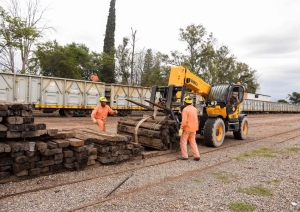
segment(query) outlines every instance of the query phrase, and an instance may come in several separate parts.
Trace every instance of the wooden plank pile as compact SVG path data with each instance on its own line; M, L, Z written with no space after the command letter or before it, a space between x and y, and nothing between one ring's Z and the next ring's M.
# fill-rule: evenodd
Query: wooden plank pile
M33 108L31 104L27 104L10 102L0 102L0 180L8 178L13 175L18 177L25 176L35 176L43 173L82 168L96 163L97 155L97 149L90 145L85 145L84 140L76 139L75 137L75 133L71 131L58 131L58 129L47 129L45 123L34 123L34 118L31 116ZM34 144L34 146L29 146Z
M5 102L1 101L0 104L0 139L5 138L27 138L38 137L42 135L55 135L57 132L57 130L49 129L48 131L46 128L46 124L40 123L34 125L34 119L35 118L31 117L32 113L33 105L29 104L9 102Z
M176 123L174 120L170 120L165 117L159 118L154 120L150 118L146 120L140 124L137 130L137 135L138 141L142 146L149 147L160 150L173 149L178 147L179 138L177 132L178 132ZM126 117L128 118L121 118L118 122L117 130L118 134L123 134L130 135L135 142L135 131L136 127L139 123L142 118Z
M101 164L105 164L118 163L126 161L130 159L142 159L142 154L145 148L141 144L132 142L132 136L124 135L113 134L104 132L96 132L90 129L82 129L76 131L81 133L76 134L76 138L84 140L87 145L93 144L97 149L97 161L101 163Z
M72 169L86 167L84 166L95 164L95 160L97 157L97 150L89 145L84 145L84 141L79 139L73 138L57 139L51 138L53 139L30 141L35 143L34 151L30 151L30 142L25 141L10 141L0 142L0 180L10 177L12 174L18 177L25 176L33 176L49 172L56 172L68 169L68 170Z
M140 117L145 115L149 115L149 116L153 115L153 111L131 111L130 116L140 116ZM165 116L165 113L161 112L162 111L157 111L156 117L157 116Z
M31 117L32 111L32 105L29 104L0 102L0 182L13 176L21 177L28 176L37 176L44 173L49 173L67 170L72 170L92 165L98 162L102 164L118 163L126 161L130 159L142 159L142 155L144 148L141 144L132 142L132 136L95 132L90 129L77 129L69 130L47 129L46 124L34 123L34 118Z

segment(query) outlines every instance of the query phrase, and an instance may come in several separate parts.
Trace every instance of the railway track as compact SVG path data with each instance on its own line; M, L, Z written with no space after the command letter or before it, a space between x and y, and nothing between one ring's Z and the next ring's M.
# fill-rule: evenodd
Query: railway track
M62 186L66 186L78 183L109 177L125 174L132 173L144 169L169 163L176 161L175 154L179 154L177 152L166 155L157 156L161 158L169 157L173 157L170 159L164 159L158 162L153 162L146 165L139 165L133 168L129 168L119 171L114 171L109 173L103 174L96 176L92 176L88 178L68 181L63 182L59 183L53 183L52 185L46 186L42 184L39 188L30 189L24 188L24 191L13 193L8 194L0 196L0 201L10 197L14 197L35 192L39 192L57 188ZM159 185L166 182L174 180L179 179L195 172L199 173L204 171L231 161L233 159L229 159L224 161L207 166L196 169L183 174L172 177L169 177L161 181L153 183L148 184L140 188L134 189L132 191L119 193L110 197L101 199L101 200L79 206L75 208L70 209L69 211L76 210L90 206L94 204L98 204L102 202L108 201L115 198L133 193L152 187ZM260 141L268 138L277 137L281 135L292 133L296 130L300 130L300 127L299 127L270 135L262 136L254 139L250 139L243 141L238 141L231 144L222 146L218 148L208 148L201 151L200 152L201 157L208 154L216 152L222 152L223 150L245 145L251 143L260 142ZM294 138L299 137L299 135L298 135L273 143L272 146L281 143L288 141Z
M256 116L251 116L251 121L249 124L252 130L253 127L262 127L265 129L269 128L267 127L278 126L279 124L283 126L284 124L285 126L288 125L293 126L293 123L300 122L300 118L298 115L293 117L293 119L284 120L286 119L279 120L281 121L279 122L281 123L277 122L278 115L277 118L275 115L274 117L271 115L267 116L263 115L254 115ZM287 117L286 113L284 117ZM256 121L259 121L259 123L256 123ZM263 121L261 120L264 119ZM276 120L275 122L273 121Z
M89 207L106 202L107 202L114 199L119 198L125 197L131 194L137 193L144 190L161 185L176 180L193 175L194 174L198 174L222 165L232 161L234 159L232 158L207 166L203 167L189 171L182 174L171 177L166 178L157 182L147 184L147 185L128 191L119 193L110 197L105 197L102 199L85 204L76 207L70 208L67 210L68 212L75 211ZM299 135L297 135L280 141L278 142L273 143L270 147L274 146L278 144L286 142L295 138L299 138ZM207 151L203 153L201 153L201 155L206 154L217 151L241 145L241 144L236 144L238 145L233 145L215 150L216 151ZM266 139L264 138L260 138L258 139L245 142L242 144L253 142L259 141L262 139ZM282 133L280 133L273 136L276 136L288 133L293 131L295 130L293 130ZM171 160L169 162L173 161L175 160Z

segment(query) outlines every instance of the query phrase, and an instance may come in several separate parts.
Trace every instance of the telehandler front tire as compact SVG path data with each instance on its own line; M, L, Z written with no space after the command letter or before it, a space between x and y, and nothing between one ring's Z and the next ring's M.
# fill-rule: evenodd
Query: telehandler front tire
M217 147L221 146L224 140L225 136L225 126L224 122L221 118L217 118L213 119L212 118L208 118L206 121L204 128L204 141L207 146Z

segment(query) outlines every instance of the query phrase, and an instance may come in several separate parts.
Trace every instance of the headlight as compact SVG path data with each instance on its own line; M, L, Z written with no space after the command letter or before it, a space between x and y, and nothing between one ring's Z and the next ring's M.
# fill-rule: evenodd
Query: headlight
M214 106L218 105L217 104L217 101L211 101L211 105Z

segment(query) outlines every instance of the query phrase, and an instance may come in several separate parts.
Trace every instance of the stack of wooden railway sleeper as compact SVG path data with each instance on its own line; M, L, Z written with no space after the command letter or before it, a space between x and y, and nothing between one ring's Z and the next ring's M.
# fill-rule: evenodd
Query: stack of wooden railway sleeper
M92 146L94 145L85 145L85 141L81 139L75 138L75 134L71 131L58 131L58 129L47 129L46 124L40 123L34 124L34 117L30 117L32 113L32 105L28 104L0 102L0 180L8 179L13 176L19 177L26 176L35 176L44 173L61 171L65 169L70 170L68 169L80 168L94 164L97 157L97 149Z
M146 116L142 118L133 117L121 118L118 122L117 130L118 134L124 134L132 136L132 137L136 143L139 143L144 146L160 150L174 149L178 148L179 142L179 138L177 133L178 131L176 122L173 120L171 120L164 116L156 118L150 116Z

